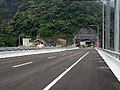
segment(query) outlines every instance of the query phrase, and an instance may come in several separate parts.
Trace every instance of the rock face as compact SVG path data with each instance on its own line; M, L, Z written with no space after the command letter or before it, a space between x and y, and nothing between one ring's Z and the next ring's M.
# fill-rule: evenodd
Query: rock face
M98 31L90 28L81 28L82 29L78 29L76 32L76 39L79 39L80 41L85 40L92 40L90 41L95 42L98 35L97 32Z
M57 39L59 45L64 46L66 46L67 41L65 39L59 38L58 37L58 41Z
M78 29L76 32L76 34L87 34L92 35L90 34L94 35L92 34L97 34L97 30L95 30L91 28L80 28L82 29ZM95 29L96 29L96 28L95 27Z

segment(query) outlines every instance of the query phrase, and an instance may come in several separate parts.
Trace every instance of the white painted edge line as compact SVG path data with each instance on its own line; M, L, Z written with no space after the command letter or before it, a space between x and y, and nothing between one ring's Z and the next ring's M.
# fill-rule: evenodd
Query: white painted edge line
M28 62L26 63L21 64L13 66L11 67L14 68L26 65L33 63L34 62Z
M87 55L90 53L88 52L85 54L78 60L66 70L61 74L54 80L47 86L42 90L48 90L56 83L66 74L78 63Z
M50 57L47 58L50 59L57 57L55 56L52 56Z

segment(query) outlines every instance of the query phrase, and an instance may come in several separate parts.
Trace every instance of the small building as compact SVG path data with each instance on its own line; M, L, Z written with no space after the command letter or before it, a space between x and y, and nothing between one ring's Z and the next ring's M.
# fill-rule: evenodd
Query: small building
M23 37L23 46L28 47L32 45L32 42L30 42L31 38L29 37Z
M35 40L33 41L30 40L32 39L28 36L22 37L22 44L23 42L22 46L25 47L36 47L40 48L46 46L47 46L47 44L45 40L41 37L38 35L37 35Z

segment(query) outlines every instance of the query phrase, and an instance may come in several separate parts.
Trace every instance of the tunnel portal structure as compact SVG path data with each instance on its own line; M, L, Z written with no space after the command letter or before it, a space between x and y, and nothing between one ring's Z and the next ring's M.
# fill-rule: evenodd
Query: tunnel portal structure
M96 43L99 35L98 36L97 30L95 30L91 28L83 28L76 30L75 35L75 40L76 46L83 46L84 47L95 46Z

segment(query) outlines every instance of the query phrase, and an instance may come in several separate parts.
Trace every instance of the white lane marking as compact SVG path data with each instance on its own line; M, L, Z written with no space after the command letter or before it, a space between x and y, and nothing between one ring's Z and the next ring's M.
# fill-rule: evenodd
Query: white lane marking
M100 67L100 69L111 69L108 67Z
M61 74L54 80L47 86L42 90L48 90L56 83L66 74L78 63L87 55L90 53L88 52L85 54L77 61L66 70Z
M62 54L62 56L68 55L66 54Z
M98 61L102 63L103 62L104 63L106 61Z
M52 56L50 57L47 58L50 59L57 57L55 56Z
M13 66L12 67L14 68L26 65L33 63L34 62L29 62L21 64Z

